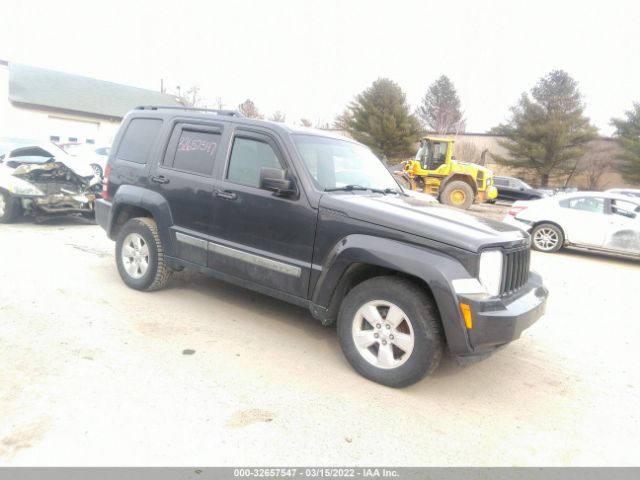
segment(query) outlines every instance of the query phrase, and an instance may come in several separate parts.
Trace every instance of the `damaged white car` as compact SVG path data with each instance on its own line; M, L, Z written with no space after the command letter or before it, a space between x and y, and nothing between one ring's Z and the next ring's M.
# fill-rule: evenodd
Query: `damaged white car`
M79 214L91 218L94 214L95 199L100 196L102 186L100 177L96 176L91 166L77 157L72 157L51 142L37 145L23 146L11 149L0 155L0 223L9 223L22 215L38 217L50 215L71 214Z
M607 192L577 192L569 194L562 194L540 200L515 202L503 221L508 224L516 226L530 233L532 238L532 248L541 252L553 253L564 247L574 247L640 258L640 199Z

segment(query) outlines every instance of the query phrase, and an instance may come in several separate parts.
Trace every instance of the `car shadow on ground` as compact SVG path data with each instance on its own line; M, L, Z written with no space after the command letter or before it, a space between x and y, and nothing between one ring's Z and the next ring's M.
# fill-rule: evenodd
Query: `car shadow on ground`
M23 216L15 221L14 224L27 224L47 226L47 225L58 226L76 226L91 225L96 226L97 224L95 220L78 215L55 215L57 216L27 217Z
M268 316L270 321L284 323L288 326L292 326L316 340L324 340L332 344L332 350L341 355L334 326L325 327L317 320L312 317L308 309L294 305L248 289L225 282L192 270L184 270L173 274L166 288L185 288L224 302L239 309L248 309L259 312L263 315Z
M185 270L174 273L167 288L183 288L195 291L203 295L211 297L240 309L256 310L269 317L268 321L283 324L288 327L294 327L299 333L310 337L314 340L325 342L336 361L346 368L351 368L343 354L337 336L335 324L328 326L323 326L317 319L313 318L308 310L268 296L218 280L195 271ZM473 364L467 365L461 365L445 350L440 365L431 376L435 378L453 377L468 369L473 368ZM254 321L264 321L260 317Z

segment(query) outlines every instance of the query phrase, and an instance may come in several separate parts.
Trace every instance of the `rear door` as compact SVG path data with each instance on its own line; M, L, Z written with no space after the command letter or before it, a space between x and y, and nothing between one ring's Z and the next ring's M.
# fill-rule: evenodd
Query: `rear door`
M297 182L298 194L288 197L278 197L273 192L259 189L260 168L265 167L286 169L292 179L296 178L284 146L277 137L266 130L242 127L236 130L231 140L228 158L215 194L214 218L212 235L214 236L209 245L208 265L214 269L254 283L306 299L310 274L317 215Z
M222 124L208 123L191 123L187 121L176 121L174 125L161 163L155 165L150 172L150 185L167 199L173 220L172 234L178 257L200 265L206 265L207 257L207 244L205 237L212 233L212 210L214 205L213 196L214 192L213 173L216 161L219 156L223 159L221 144L224 140L224 128Z

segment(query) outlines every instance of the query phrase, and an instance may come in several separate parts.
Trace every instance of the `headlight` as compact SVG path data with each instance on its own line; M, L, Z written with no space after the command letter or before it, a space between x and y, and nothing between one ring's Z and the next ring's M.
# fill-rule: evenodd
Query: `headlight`
M503 262L503 255L501 251L497 250L490 250L482 253L480 257L479 268L479 281L485 288L490 295L496 296L500 294Z
M16 195L31 196L43 196L44 194L41 190L28 182L15 177L12 177L8 183L7 190L11 193Z

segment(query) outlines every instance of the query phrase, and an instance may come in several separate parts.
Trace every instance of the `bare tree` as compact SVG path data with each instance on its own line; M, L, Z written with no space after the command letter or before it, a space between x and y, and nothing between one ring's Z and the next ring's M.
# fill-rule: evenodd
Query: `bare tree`
M313 124L312 121L306 118L301 118L300 121L301 125L305 127L312 127Z
M245 117L257 119L264 119L263 115L261 114L252 100L248 99L239 105L238 104L238 109Z
M219 110L222 110L224 107L224 105L222 97L216 97L215 102L215 104Z
M187 89L184 95L180 95L180 87L178 87L178 95L182 102L185 106L196 107L205 107L200 91L200 86L194 85Z
M269 119L271 121L282 123L286 122L286 116L282 111L278 110L270 116Z
M603 182L603 176L611 171L615 157L615 146L602 142L591 142L587 151L580 159L578 163L578 170L588 190L600 190L606 187L606 182Z
M467 141L455 142L455 156L457 160L474 163L479 163L480 159L480 150L471 142Z

